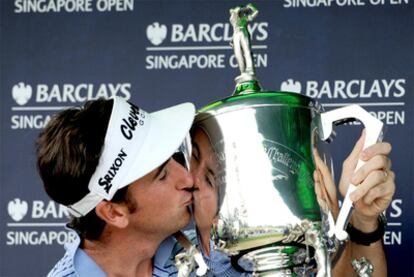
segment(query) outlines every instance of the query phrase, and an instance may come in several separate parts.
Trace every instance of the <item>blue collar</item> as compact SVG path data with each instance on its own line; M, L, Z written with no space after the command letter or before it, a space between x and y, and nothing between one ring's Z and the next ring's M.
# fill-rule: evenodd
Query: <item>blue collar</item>
M78 276L87 276L106 277L106 274L96 263L84 250L80 248L80 241L81 243L80 237L76 234L75 240L69 243L65 244L65 248L67 252L67 254L71 260L73 264L75 271Z
M85 276L104 277L108 276L106 274L98 265L84 250L80 248L80 238L76 233L76 238L72 242L65 244L65 248L68 256L72 261L76 272L78 276ZM160 245L154 257L154 267L163 269L169 261L172 252L177 242L174 237L170 236L165 239Z
M164 268L164 267L170 259L173 249L177 242L175 238L171 236L169 236L162 242L158 248L154 258L154 266L158 267L159 268Z

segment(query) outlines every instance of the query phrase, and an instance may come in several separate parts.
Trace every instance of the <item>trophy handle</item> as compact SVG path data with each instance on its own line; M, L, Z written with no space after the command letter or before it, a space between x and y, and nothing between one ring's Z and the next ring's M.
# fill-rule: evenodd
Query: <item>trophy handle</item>
M208 267L203 258L199 250L192 243L182 231L177 231L174 235L178 242L183 246L186 251L175 256L175 263L178 270L177 277L188 277L191 273L194 268L195 264L199 265L196 271L197 276L203 276L207 273Z
M333 132L332 127L334 125L340 125L346 122L357 120L361 121L364 125L366 130L366 135L363 149L364 149L382 140L383 132L383 123L377 119L364 109L358 105L351 105L326 112L320 114L320 124L319 129L321 137L325 141L329 139ZM328 234L331 238L334 235L340 241L347 239L348 235L345 230L350 218L353 207L353 203L350 199L349 196L357 187L350 183L345 196L344 201L340 210L336 224L333 226L331 225ZM359 159L355 171L357 171L365 162Z

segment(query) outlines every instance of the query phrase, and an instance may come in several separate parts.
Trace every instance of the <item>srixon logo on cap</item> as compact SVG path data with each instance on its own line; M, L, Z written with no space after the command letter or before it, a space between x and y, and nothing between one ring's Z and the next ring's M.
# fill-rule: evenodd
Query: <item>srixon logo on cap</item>
M120 168L122 166L123 162L127 156L127 154L121 147L121 149L111 166L105 175L105 176L100 178L98 182L101 187L108 193L112 187L112 181L114 177L115 177L117 172Z
M131 105L131 109L128 117L121 120L125 123L121 124L120 128L122 133L126 139L131 140L133 137L133 133L138 125L142 126L144 124L144 120L145 116L143 113L140 113L140 109L134 105L130 104Z

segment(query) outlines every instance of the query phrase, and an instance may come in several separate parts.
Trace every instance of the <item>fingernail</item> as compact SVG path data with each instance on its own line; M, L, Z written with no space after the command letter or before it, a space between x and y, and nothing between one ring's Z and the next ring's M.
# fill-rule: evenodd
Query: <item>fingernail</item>
M356 193L354 192L352 192L349 196L350 200L353 202L355 202L356 197Z

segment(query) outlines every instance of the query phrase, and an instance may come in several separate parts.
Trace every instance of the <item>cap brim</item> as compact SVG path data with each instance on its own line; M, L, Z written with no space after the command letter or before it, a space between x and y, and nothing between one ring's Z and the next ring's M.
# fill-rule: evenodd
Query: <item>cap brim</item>
M180 145L189 131L193 122L195 114L195 108L193 104L189 103L184 103L172 107L155 112L150 114L151 120L149 131L145 138L144 142L139 153L135 153L136 157L128 173L124 178L122 186L117 189L124 187L149 173L161 165L170 158Z

